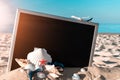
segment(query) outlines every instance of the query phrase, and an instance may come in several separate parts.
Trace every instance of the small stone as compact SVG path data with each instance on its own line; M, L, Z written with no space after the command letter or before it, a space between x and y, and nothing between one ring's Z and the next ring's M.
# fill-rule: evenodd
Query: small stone
M37 78L38 77L42 79L46 77L44 73L40 72L38 72L37 74Z
M80 80L80 76L78 74L74 73L72 77L72 80Z
M85 68L81 68L80 71L82 72L86 72Z
M35 70L35 66L32 64L27 64L24 69L28 70L33 71Z

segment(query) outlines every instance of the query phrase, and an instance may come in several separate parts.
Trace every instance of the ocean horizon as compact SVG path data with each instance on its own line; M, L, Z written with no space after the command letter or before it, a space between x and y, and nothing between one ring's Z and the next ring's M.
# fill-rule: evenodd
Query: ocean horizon
M120 33L120 24L113 24L109 23L105 23L103 24L99 24L98 29L98 33Z

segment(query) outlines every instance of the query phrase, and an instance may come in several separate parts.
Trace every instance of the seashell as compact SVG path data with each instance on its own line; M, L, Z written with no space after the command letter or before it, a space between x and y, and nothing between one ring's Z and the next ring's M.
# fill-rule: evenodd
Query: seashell
M45 78L46 77L44 73L40 72L38 72L37 75L37 77L41 78Z
M33 51L29 53L28 52L27 59L31 61L30 62L36 65L37 65L41 62L39 61L46 60L46 63L51 63L52 62L52 58L51 57L44 48L34 48L34 51Z
M58 78L60 77L58 75L53 73L49 73L48 75L55 79Z
M72 80L80 80L80 76L78 74L74 73L72 77Z
M62 75L55 66L56 65L45 65L46 72L47 70L49 73L53 73L58 75Z
M45 65L46 70L48 71L55 67L54 65Z
M26 59L21 59L15 58L15 60L19 65L20 67L24 67L28 64L28 60Z
M24 69L28 70L33 71L35 70L35 66L32 64L27 64Z

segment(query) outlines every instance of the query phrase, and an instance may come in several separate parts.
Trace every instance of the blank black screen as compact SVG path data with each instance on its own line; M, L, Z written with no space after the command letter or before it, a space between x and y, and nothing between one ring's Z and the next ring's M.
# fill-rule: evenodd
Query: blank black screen
M65 67L83 67L88 66L89 62L90 55L92 44L95 27L91 25L74 22L57 19L48 17L35 15L24 13L20 13L18 24L18 26L15 43L14 48L12 65L11 68L14 69L20 66L15 62L14 58L26 58L28 53L34 50L34 47L45 48L50 55L52 56L53 62L57 61L58 62L63 63Z

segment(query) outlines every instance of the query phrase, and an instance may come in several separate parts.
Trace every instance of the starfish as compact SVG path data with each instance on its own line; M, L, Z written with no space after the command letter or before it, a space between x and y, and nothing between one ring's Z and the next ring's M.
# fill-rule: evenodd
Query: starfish
M40 61L40 65L45 65L47 61L48 60L42 59Z

